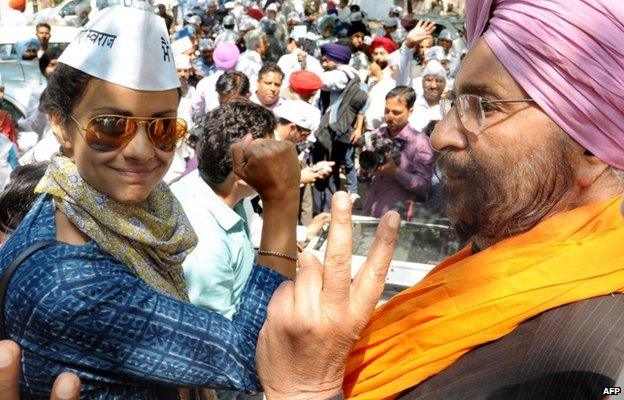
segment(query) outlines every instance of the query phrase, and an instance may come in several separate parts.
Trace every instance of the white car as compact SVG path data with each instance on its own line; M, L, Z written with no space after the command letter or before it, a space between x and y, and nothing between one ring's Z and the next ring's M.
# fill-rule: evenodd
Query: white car
M395 294L417 283L437 264L445 258L460 250L462 244L454 235L450 227L444 223L402 222L393 257L386 280L386 285L382 301L386 300ZM372 244L379 221L377 218L353 216L353 244L352 267L352 279L366 260L367 253ZM316 255L318 259L323 260L326 248L327 231L309 243L306 249Z
M45 22L55 26L65 25L66 26L79 26L80 22L79 18L76 14L75 10L77 5L84 4L90 6L91 10L90 16L97 11L107 7L121 4L127 6L134 4L134 0L66 0L54 7L46 8L34 14L33 19L33 24Z
M40 85L44 83L45 79L39 69L37 60L25 61L19 60L13 44L23 39L35 37L35 26L18 26L16 27L0 27L0 73L5 89L4 101L0 107L9 112L15 121L25 115L28 102L31 92ZM58 46L64 49L77 35L79 29L74 27L58 26L52 27L50 46Z

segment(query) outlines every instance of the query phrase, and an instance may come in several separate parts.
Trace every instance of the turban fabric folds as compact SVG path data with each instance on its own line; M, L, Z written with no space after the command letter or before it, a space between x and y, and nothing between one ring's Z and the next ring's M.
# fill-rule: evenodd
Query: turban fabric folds
M239 50L234 43L229 42L225 42L219 44L215 49L213 55L213 59L216 66L224 70L230 70L235 67L237 62L240 55L240 51Z
M606 163L624 170L624 46L624 2L605 0L481 0L468 3L466 21L469 45L471 46L482 36L494 54L518 83L555 122L580 144Z
M333 43L326 43L321 48L321 54L331 60L338 63L343 64L348 64L350 61L352 53L349 47Z
M312 72L304 70L294 72L290 75L289 84L290 87L293 92L303 95L312 95L323 86L323 82L318 75Z
M374 52L377 48L381 47L385 49L389 54L395 51L396 50L396 46L394 42L389 38L383 36L379 36L374 39L373 40L370 47L371 52Z

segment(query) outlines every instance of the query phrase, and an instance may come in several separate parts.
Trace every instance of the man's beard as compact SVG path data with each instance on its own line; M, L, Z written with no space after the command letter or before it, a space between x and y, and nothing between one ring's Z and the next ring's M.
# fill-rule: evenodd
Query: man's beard
M456 179L443 178L443 197L445 205L445 212L456 232L462 240L473 240L477 246L489 245L509 237L528 231L553 212L560 211L574 187L574 170L571 163L570 138L552 138L546 146L536 147L532 153L523 155L521 160L514 157L514 153L507 151L494 154L486 154L479 159L469 149L462 158L450 150L444 150L439 154L437 165L444 174L462 178Z

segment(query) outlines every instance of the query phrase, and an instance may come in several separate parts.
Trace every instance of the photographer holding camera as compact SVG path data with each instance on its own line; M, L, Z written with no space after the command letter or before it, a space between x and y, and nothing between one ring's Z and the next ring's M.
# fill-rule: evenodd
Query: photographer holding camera
M416 97L414 90L406 86L397 86L386 95L385 116L386 126L371 132L372 146L368 146L360 155L360 175L371 175L371 183L368 189L362 214L376 217L380 217L390 209L405 209L409 202L423 202L429 189L434 167L434 155L427 136L417 131L408 124L408 119L412 111Z

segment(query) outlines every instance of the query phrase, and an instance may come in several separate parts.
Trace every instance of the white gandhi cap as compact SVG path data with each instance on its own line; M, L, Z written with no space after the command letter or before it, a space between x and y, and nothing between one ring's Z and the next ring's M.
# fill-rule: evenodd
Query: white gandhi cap
M318 128L320 122L321 114L319 109L304 101L300 100L285 100L273 109L274 114L279 118L289 121L302 128L314 131Z
M89 23L83 28L60 56L58 61L102 80L132 89L147 91L163 91L180 87L179 81L164 19L152 12L147 2L139 1L134 7L118 6L107 8L95 14Z

